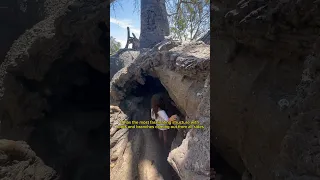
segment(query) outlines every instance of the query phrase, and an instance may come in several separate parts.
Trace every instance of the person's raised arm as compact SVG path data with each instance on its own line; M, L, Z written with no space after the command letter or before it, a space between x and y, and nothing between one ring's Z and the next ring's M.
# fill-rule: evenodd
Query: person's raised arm
M168 121L169 119L169 118L166 113L166 112L162 110L158 112L158 114L163 120Z

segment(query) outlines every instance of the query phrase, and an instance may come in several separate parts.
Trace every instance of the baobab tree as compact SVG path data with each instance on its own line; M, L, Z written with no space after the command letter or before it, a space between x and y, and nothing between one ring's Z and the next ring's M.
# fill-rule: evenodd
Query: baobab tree
M140 48L150 48L159 42L164 40L164 36L166 36L170 34L172 38L177 39L182 41L189 40L195 40L207 33L209 29L210 19L210 0L131 0L130 2L135 6L135 10L140 10L141 27L140 42ZM115 0L120 5L125 1Z
M158 43L164 40L164 37L169 35L169 25L167 17L167 13L166 9L165 0L141 0L141 22L140 43L140 48L151 48Z

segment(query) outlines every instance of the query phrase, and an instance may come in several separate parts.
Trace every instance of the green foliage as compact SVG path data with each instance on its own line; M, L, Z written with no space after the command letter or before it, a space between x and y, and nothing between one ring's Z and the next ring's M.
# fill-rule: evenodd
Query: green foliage
M168 13L168 19L170 23L170 28L171 32L170 33L174 38L182 40L193 40L199 38L203 34L209 30L210 26L210 0L167 0L166 5Z
M116 39L114 37L110 36L110 55L114 55L121 47L121 43L116 41Z

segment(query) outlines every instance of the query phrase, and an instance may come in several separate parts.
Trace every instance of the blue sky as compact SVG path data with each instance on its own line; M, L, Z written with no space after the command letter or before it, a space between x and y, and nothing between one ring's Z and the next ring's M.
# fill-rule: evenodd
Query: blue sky
M127 38L127 27L130 27L130 35L132 36L131 32L132 33L134 33L139 39L140 33L140 14L139 10L140 6L137 4L139 7L135 7L135 0L118 0L118 1L114 3L112 7L110 7L110 35L114 37L117 41L121 43L122 47L125 47L126 42Z

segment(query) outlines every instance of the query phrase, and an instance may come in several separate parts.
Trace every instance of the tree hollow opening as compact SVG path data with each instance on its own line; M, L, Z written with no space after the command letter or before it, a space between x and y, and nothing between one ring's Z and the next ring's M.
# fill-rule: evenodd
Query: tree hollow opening
M108 75L93 69L90 65L83 61L74 61L70 63L64 63L62 58L53 63L52 67L46 75L43 81L39 82L26 79L21 77L17 79L31 92L35 92L41 95L47 101L47 110L43 112L44 116L29 123L34 129L27 140L33 151L49 166L55 169L61 177L62 180L66 179L70 180L75 179L105 179L109 176L107 172L109 154L108 143L109 139L108 118L108 93L109 89L108 80Z
M164 98L166 102L173 102L173 104L168 104L163 107L169 118L172 115L177 114L184 121L185 116L175 105L174 101L170 97L168 92L159 79L149 75L147 75L143 77L144 79L144 85L137 82L133 82L128 86L131 86L130 90L127 94L125 100L120 103L120 107L125 113L130 115L129 121L151 121L151 99L153 95L157 94L161 94ZM168 172L167 175L164 169L163 171L163 167L157 167L158 171L165 177L170 176L170 179L177 180L181 180L177 174L167 161L169 149L162 149L162 145L158 135L158 129L149 129L152 133L152 135L156 141L157 145L155 145L161 149L155 149L150 151L155 151L155 153L163 159L159 164L161 164L168 167L169 174ZM177 129L168 129L168 144L171 146L172 143L177 134ZM132 104L127 102L135 102L135 108L131 108ZM144 136L144 138L149 138L151 137ZM146 142L149 140L143 140ZM148 149L145 151L149 151Z

